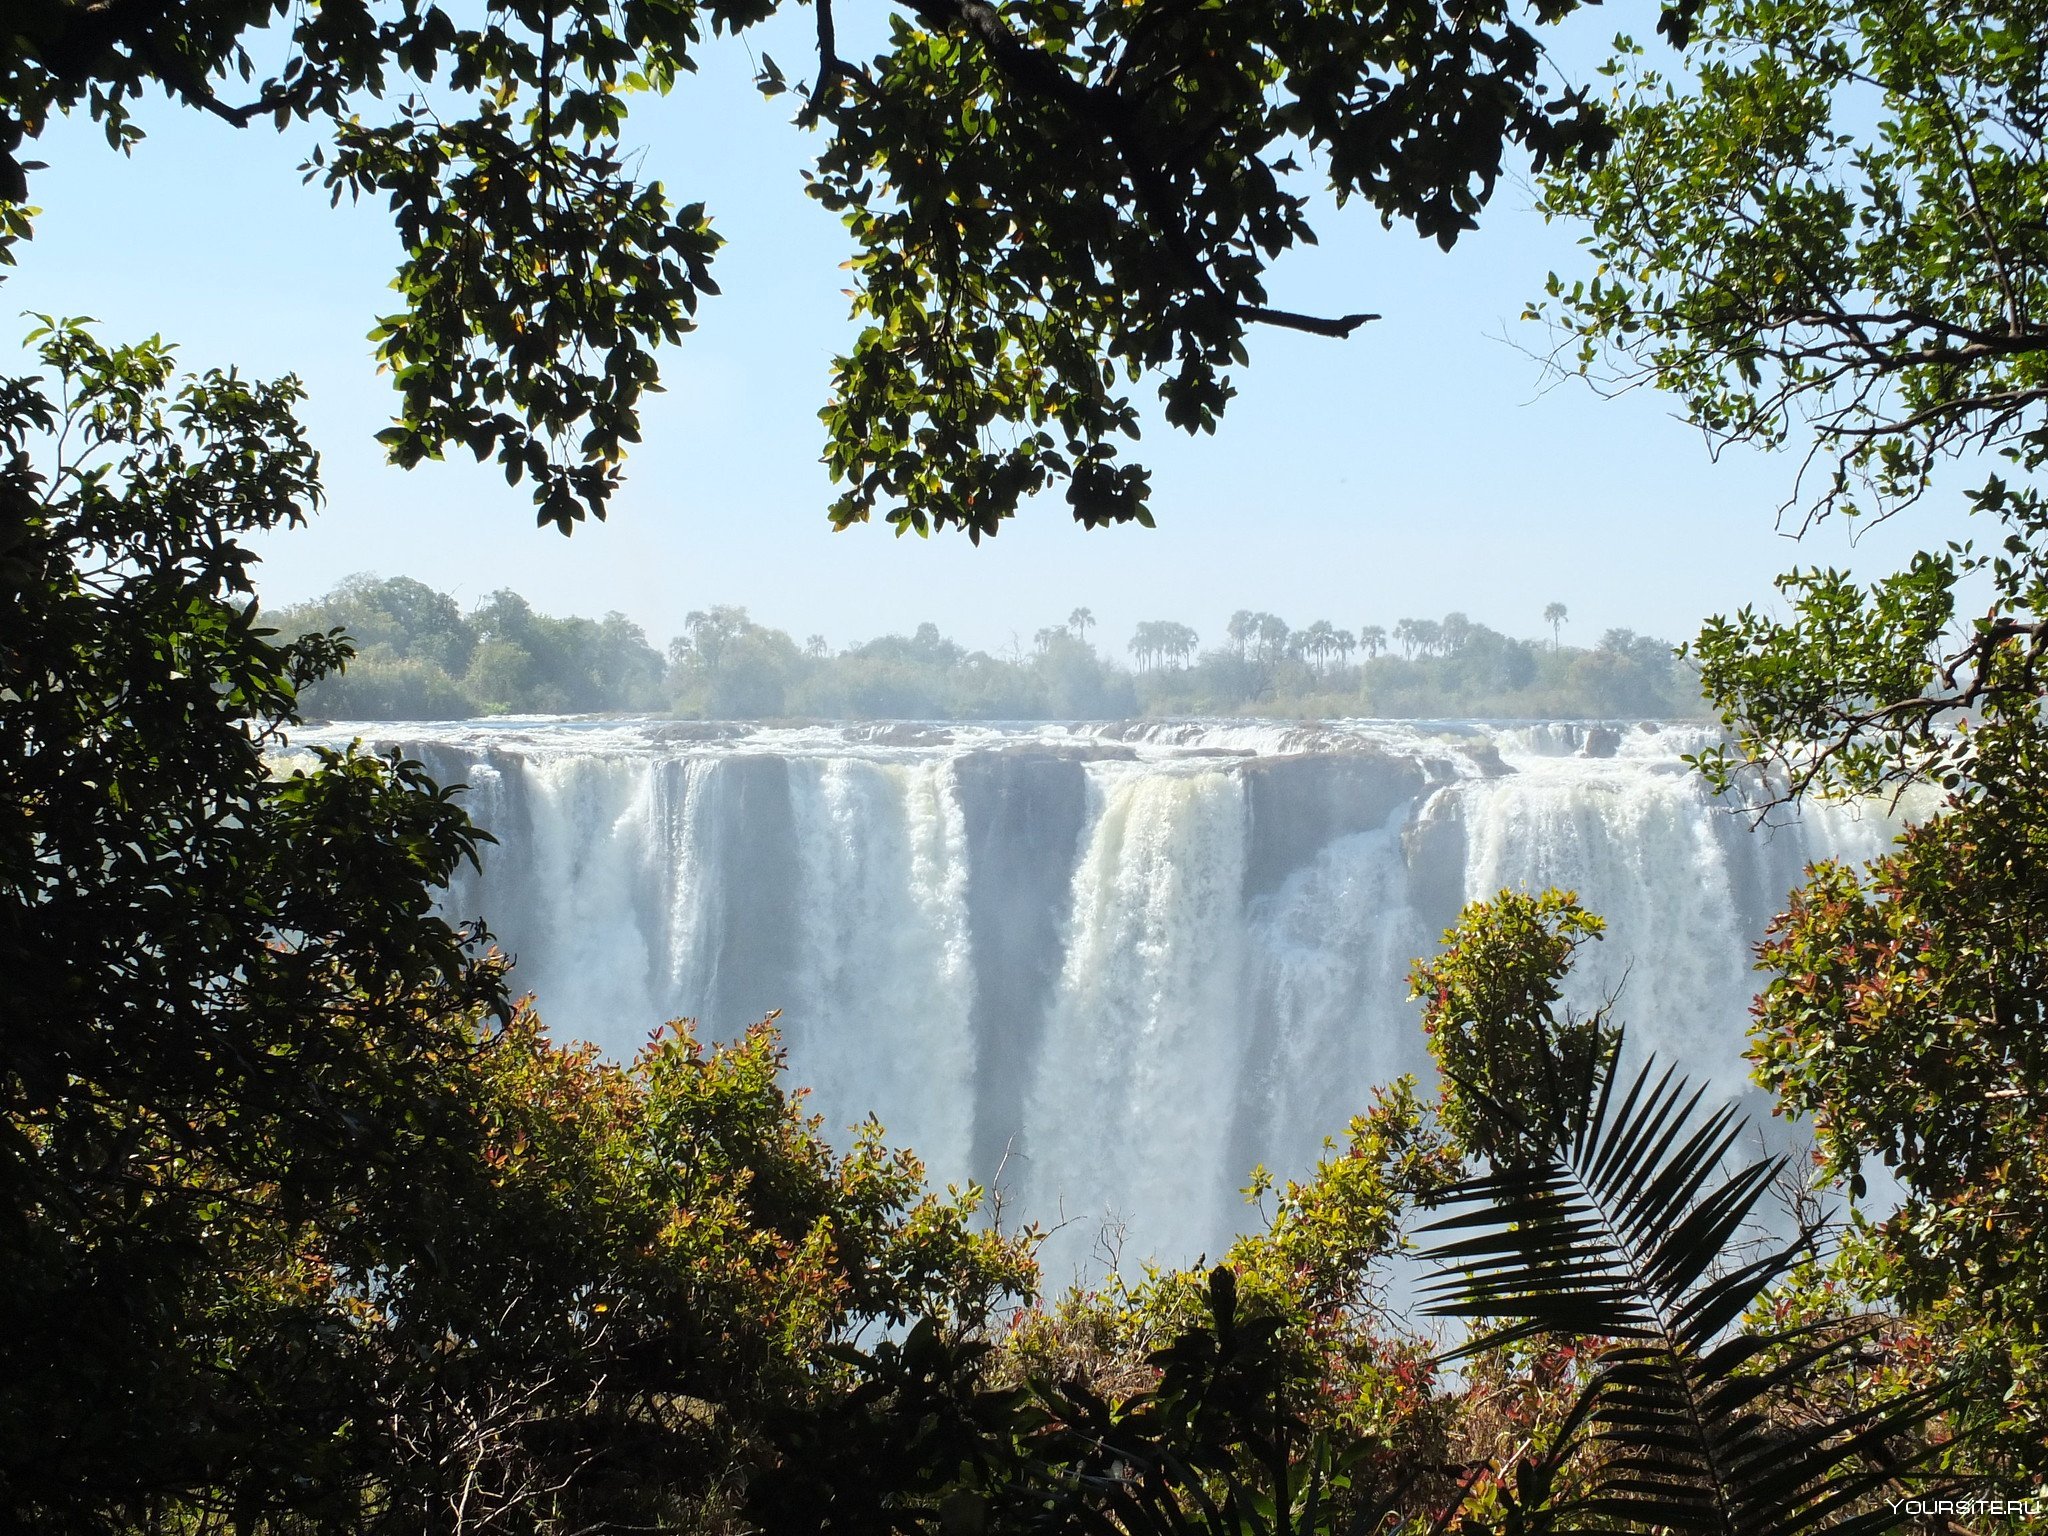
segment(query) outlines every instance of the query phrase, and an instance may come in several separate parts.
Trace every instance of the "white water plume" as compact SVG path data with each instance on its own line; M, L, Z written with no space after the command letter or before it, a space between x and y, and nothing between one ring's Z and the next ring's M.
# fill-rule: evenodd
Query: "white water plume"
M1246 816L1239 785L1227 772L1147 772L1122 770L1090 775L1091 832L1075 873L1060 976L1025 1119L1025 1210L1066 1215L1085 1226L1099 1218L1135 1223L1164 1252L1194 1252L1216 1233L1213 1208L1242 1174L1223 1162L1247 1044L1242 993L1244 934L1241 912Z
M802 728L527 720L309 731L328 743L359 733L422 758L443 782L467 782L471 813L501 840L449 898L455 915L486 914L555 1031L628 1055L666 1018L690 1015L721 1039L779 1008L793 1082L808 1085L835 1136L871 1114L925 1157L938 1182L1005 1175L1010 1215L1070 1225L1048 1251L1050 1280L1086 1262L1105 1216L1125 1224L1124 1261L1216 1255L1248 1215L1236 1196L1254 1162L1297 1175L1388 1077L1428 1066L1404 978L1465 903L1507 889L1571 888L1609 923L1606 939L1586 948L1569 996L1588 1009L1616 990L1633 1040L1739 1094L1753 946L1809 860L1875 856L1898 824L1871 807L1822 807L1765 830L1708 797L1679 759L1710 739L1697 728L1170 722L1017 728L914 725Z

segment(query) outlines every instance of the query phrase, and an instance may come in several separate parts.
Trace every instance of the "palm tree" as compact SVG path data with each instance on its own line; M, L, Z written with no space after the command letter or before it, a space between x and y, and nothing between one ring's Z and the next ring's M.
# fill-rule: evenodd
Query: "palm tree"
M1502 1324L1453 1354L1454 1359L1546 1333L1595 1341L1591 1375L1551 1445L1516 1468L1506 1490L1517 1511L1540 1517L1507 1529L1577 1530L1588 1515L1603 1529L1691 1536L1778 1536L1829 1528L1860 1506L1843 1530L1894 1530L1910 1518L1899 1504L1887 1519L1880 1496L1922 1458L1893 1448L1913 1440L1943 1404L1936 1388L1873 1396L1846 1410L1772 1413L1816 1377L1851 1367L1868 1330L1739 1324L1769 1287L1815 1246L1816 1229L1803 1223L1787 1244L1756 1257L1736 1248L1737 1234L1785 1165L1767 1157L1716 1179L1748 1128L1731 1105L1698 1116L1704 1092L1649 1063L1621 1082L1615 1052L1582 1054L1576 1070L1554 1051L1541 1064L1533 1117L1488 1099L1484 1107L1507 1123L1499 1165L1451 1189L1444 1202L1460 1209L1426 1229L1446 1234L1425 1299L1431 1314Z
M1561 649L1561 625L1569 619L1566 605L1558 602L1551 602L1545 607L1543 615L1544 621L1553 628L1553 645L1554 651Z
M1369 624L1361 627L1358 633L1358 644L1369 659L1376 657L1385 650L1388 640L1387 632L1383 627L1376 624Z
M1276 615L1262 612L1254 616L1254 632L1258 658L1269 663L1278 660L1285 655L1291 632L1288 625Z
M1309 658L1314 669L1319 675L1328 657L1336 648L1336 631L1328 620L1317 620L1295 635L1296 643L1304 655Z
M1067 622L1067 627L1072 630L1076 638L1085 642L1087 630L1097 625L1091 610L1085 607L1078 607L1071 612Z
M1245 657L1248 648L1256 636L1259 616L1248 610L1237 610L1228 622L1226 631L1229 643L1235 655L1241 660Z
M1160 627L1161 649L1181 667L1185 667L1193 657L1199 642L1199 635L1190 627L1177 622L1164 622Z

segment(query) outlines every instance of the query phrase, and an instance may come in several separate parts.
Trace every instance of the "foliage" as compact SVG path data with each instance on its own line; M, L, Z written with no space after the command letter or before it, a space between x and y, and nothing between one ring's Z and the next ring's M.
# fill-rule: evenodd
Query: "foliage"
M1690 0L1662 29L1686 46L1681 69L1650 68L1645 50L1625 39L1608 71L1619 90L1613 151L1591 171L1575 165L1544 184L1548 210L1585 221L1597 276L1568 283L1553 276L1546 312L1579 337L1573 361L1589 370L1612 365L1679 395L1698 424L1719 438L1781 444L1810 422L1824 461L1816 506L1880 512L1921 495L1939 458L1992 447L2036 455L2048 343L2048 266L2038 210L2048 183L2041 152L2048 33L2032 0L1990 0L1932 9L1895 0L1856 6L1833 0Z
M872 1126L840 1157L777 1081L783 1062L773 1028L762 1024L729 1048L705 1048L684 1025L662 1031L630 1066L550 1045L531 1014L521 1013L506 1040L480 1058L475 1112L485 1133L465 1185L419 1228L436 1263L402 1263L388 1245L341 1268L353 1281L352 1331L380 1367L373 1391L395 1425L369 1472L424 1483L383 1493L393 1509L466 1500L477 1525L543 1530L700 1521L735 1496L734 1481L763 1456L762 1426L806 1400L832 1378L831 1348L876 1323L901 1327L913 1318L976 1326L1000 1298L1032 1285L1028 1246L969 1229L976 1194L930 1196L915 1158L886 1149ZM508 1424L490 1420L499 1404L517 1408ZM466 1453L447 1471L451 1440Z
M1898 1176L1900 1206L1882 1221L1863 1216L1835 1271L1854 1293L1904 1306L1936 1350L1973 1373L1966 1422L2032 1483L2044 1479L2039 1369L2038 1054L2032 1046L2045 995L2033 968L2047 597L2041 470L2048 443L2042 223L2044 16L2029 3L1927 8L1714 0L1671 17L1684 67L1663 72L1626 41L1615 63L1618 142L1606 166L1546 184L1552 211L1587 218L1598 277L1553 285L1544 312L1572 330L1577 367L1670 388L1711 435L1776 445L1809 433L1820 474L1793 498L1805 515L1888 516L1966 474L1966 503L1995 528L1984 549L1957 542L1921 551L1899 572L1860 582L1835 569L1800 569L1781 579L1782 615L1751 608L1708 623L1692 649L1732 740L1700 760L1714 784L1761 769L1766 797L1913 792L1926 821L1866 870L1816 869L1772 933L1753 1042L1760 1075L1790 1112L1811 1115L1826 1170L1862 1192L1861 1162L1874 1157Z
M1442 1462L1451 1411L1436 1393L1432 1351L1400 1323L1387 1291L1389 1263L1409 1249L1408 1226L1415 1210L1430 1204L1464 1172L1464 1151L1443 1133L1411 1077L1374 1089L1372 1106L1353 1119L1342 1142L1330 1142L1309 1179L1278 1184L1264 1168L1255 1169L1245 1195L1262 1208L1262 1226L1235 1239L1221 1260L1243 1308L1278 1320L1276 1343L1291 1363L1287 1393L1304 1426L1368 1446L1382 1462L1421 1469ZM1013 1327L1006 1349L1030 1374L1058 1379L1078 1365L1070 1350L1078 1325L1102 1329L1114 1368L1094 1374L1130 1382L1127 1365L1210 1323L1213 1277L1198 1269L1149 1269L1134 1287L1112 1275L1100 1296L1073 1295L1050 1314L1026 1313Z
M1417 5L1390 14L1365 7L1050 5L925 1L893 15L887 51L865 64L836 57L829 4L819 7L821 70L799 117L830 125L812 192L844 215L855 242L857 340L835 368L826 463L845 489L832 510L839 526L884 510L900 531L957 525L976 538L995 531L1025 495L1060 482L1083 524L1151 519L1147 472L1117 459L1117 439L1139 436L1138 408L1117 386L1156 374L1167 422L1186 431L1214 431L1257 323L1344 337L1371 315L1321 319L1270 308L1264 274L1282 252L1315 239L1306 214L1316 180L1450 246L1492 193L1509 143L1525 146L1539 165L1599 143L1598 115L1575 96L1546 104L1535 76L1541 49L1501 4ZM1546 21L1571 7L1549 2L1533 8Z
M1396 1512L1423 1469L1415 1458L1388 1457L1376 1442L1317 1423L1304 1409L1300 1361L1286 1341L1286 1320L1240 1299L1232 1269L1218 1265L1199 1288L1200 1316L1146 1357L1148 1384L1110 1399L1080 1379L1037 1378L1023 1388L990 1383L984 1374L989 1344L949 1339L923 1324L900 1347L886 1341L872 1354L849 1352L862 1384L823 1414L791 1421L775 1476L759 1481L750 1513L761 1528L794 1532L1088 1532L1100 1536L1321 1536L1379 1527Z
M1116 439L1137 437L1138 411L1116 382L1157 375L1168 421L1189 431L1215 429L1251 327L1265 323L1341 338L1371 316L1319 319L1269 307L1264 274L1283 251L1315 239L1306 212L1318 184L1449 245L1474 223L1513 151L1541 165L1588 154L1603 141L1598 111L1538 83L1541 46L1501 0L1400 9L909 0L890 9L884 49L868 61L841 57L830 0L816 0L818 74L796 117L823 134L811 192L845 217L854 242L856 341L834 367L825 460L846 488L832 514L841 525L882 509L902 529L952 525L991 534L1028 493L1060 481L1080 521L1151 520L1144 468L1116 462ZM234 125L314 123L332 134L304 168L334 196L387 201L401 246L397 307L372 333L402 403L382 441L402 466L463 448L534 484L539 518L564 530L607 507L657 373L653 352L690 329L720 243L700 203L674 206L661 183L640 181L624 139L634 97L668 90L695 69L703 28L740 33L786 8L770 0L557 0L470 12L393 0L184 0L176 6L23 0L0 39L0 254L31 231L26 150L55 114L85 111L123 151L142 136L133 106L151 88ZM787 88L781 68L764 56L758 84L771 96ZM1554 21L1573 0L1537 0L1533 20ZM283 65L258 78L259 40Z
M750 1513L765 1528L778 1530L1189 1531L1337 1531L1368 1527L1395 1509L1431 1509L1456 1491L1441 1471L1452 1409L1436 1388L1427 1346L1397 1328L1381 1294L1385 1262L1402 1247L1407 1213L1457 1176L1458 1158L1435 1130L1409 1079L1387 1088L1310 1180L1281 1190L1263 1231L1239 1239L1215 1270L1149 1270L1135 1287L1112 1275L1100 1289L1025 1308L998 1337L979 1339L920 1324L905 1341L847 1353L858 1384L776 1421L774 1474L755 1481ZM1263 1199L1274 1187L1261 1173L1252 1192Z
M1049 1423L1032 1444L1035 1479L1052 1497L1026 1484L1025 1508L1040 1518L1016 1522L1021 1529L1082 1529L1100 1536L1206 1532L1216 1536L1323 1536L1380 1526L1394 1514L1425 1470L1416 1458L1391 1458L1377 1440L1321 1423L1301 1397L1302 1367L1288 1341L1288 1317L1241 1303L1235 1272L1224 1264L1208 1274L1201 1318L1151 1357L1158 1384L1112 1407L1077 1384L1040 1389Z
M784 715L790 712L789 692L802 671L803 659L791 638L753 623L742 608L720 606L686 614L683 634L670 642L666 694L679 712L717 718Z
M247 534L299 522L319 499L315 460L292 417L296 383L253 384L226 373L179 381L160 341L109 349L75 325L46 323L35 333L47 374L0 384L0 571L11 621L0 655L1 965L15 981L9 1025L1 1036L0 1285L8 1314L0 1336L0 1503L22 1520L31 1512L109 1506L180 1486L218 1458L223 1434L289 1440L298 1427L265 1403L293 1368L260 1298L223 1293L221 1275L266 1222L386 1197L399 1182L438 1176L446 1075L476 1042L471 1017L504 1008L500 973L429 905L481 836L413 763L323 752L315 769L273 779L262 756L294 718L296 692L344 654L331 637L274 644L249 600ZM242 1348L218 1352L194 1319L242 1305L252 1314Z
M1925 495L1942 460L2004 456L2019 478L1990 475L1968 500L2001 527L1990 555L1961 546L1917 554L1906 570L1861 588L1838 570L1799 571L1781 580L1789 621L1748 609L1709 624L1695 646L1706 685L1739 739L1703 762L1723 782L1745 761L1773 762L1790 774L1789 791L1852 789L1967 771L1968 749L1940 724L1971 708L2010 712L2040 695L2042 506L2034 475L2048 449L2043 198L2043 84L2048 35L2037 6L2002 1L1958 7L1694 0L1665 30L1687 44L1682 70L1661 71L1625 38L1615 61L1617 145L1599 168L1546 181L1546 207L1585 222L1598 276L1552 284L1540 312L1568 330L1579 370L1673 390L1702 428L1720 439L1783 444L1808 431L1822 467L1803 514L1885 515ZM1957 603L1974 587L1990 596L1983 618L1962 621Z
M453 719L497 712L557 713L652 709L664 702L664 664L638 627L616 612L599 621L538 615L517 593L496 591L465 616L452 598L407 577L383 579L359 575L347 578L324 598L278 610L271 618L282 632L323 631L346 633L355 651L340 669L308 686L304 702L309 709L340 718Z
M1583 1018L1567 1008L1560 1018L1561 981L1580 945L1603 936L1604 922L1581 907L1574 894L1550 890L1531 896L1504 889L1490 902L1467 905L1436 958L1418 962L1410 974L1410 997L1423 1000L1423 1028L1443 1079L1441 1117L1458 1144L1494 1162L1541 1156L1571 1127L1552 1124L1549 1117L1559 1104L1576 1113L1584 1101L1575 1091L1597 1065L1613 1060L1620 1029L1608 1021L1606 1006Z
M401 308L380 319L372 337L402 399L400 418L381 436L395 462L408 466L457 446L502 463L509 481L532 480L540 519L566 530L587 513L603 514L626 445L638 439L640 396L656 383L651 348L686 331L700 295L717 292L707 267L718 243L699 204L673 208L660 184L636 181L620 143L630 93L665 88L687 68L700 28L698 8L654 3L581 3L494 9L473 20L435 5L340 3L288 6L281 0L191 0L173 7L121 4L83 8L58 0L28 0L0 40L0 198L12 236L28 232L27 173L39 167L19 155L54 114L85 110L123 151L142 136L132 106L152 88L237 126L317 122L333 133L304 169L334 196L388 201L403 253L395 281ZM283 67L257 81L258 33L281 23ZM764 5L711 5L712 25L731 26L760 16Z
M1772 978L1757 1003L1752 1053L1760 1077L1788 1111L1810 1117L1825 1171L1862 1193L1865 1159L1887 1168L1902 1186L1896 1209L1859 1220L1858 1262L1845 1278L1867 1294L1896 1297L1974 1376L1969 1411L2029 1485L2048 1484L2048 1343L2042 1315L2048 1288L2048 1117L2048 1035L2042 1027L2048 888L2041 866L2048 839L2038 811L2041 742L2029 736L2024 760L1997 764L1998 787L1906 833L1895 850L1862 871L1822 865L1797 892L1762 953Z
M1282 1195L1262 1232L1241 1239L1210 1273L1166 1271L1023 1313L999 1346L924 1326L869 1353L848 1352L858 1385L777 1424L777 1474L756 1484L752 1514L764 1528L793 1531L1202 1533L1643 1531L1741 1535L1812 1529L1893 1530L1916 1519L1901 1494L1939 1495L1958 1486L1926 1465L1948 1449L1926 1339L1890 1316L1858 1314L1814 1265L1821 1231L1806 1219L1773 1238L1750 1236L1751 1216L1785 1171L1779 1157L1727 1168L1745 1129L1731 1106L1702 1110L1705 1093L1649 1066L1624 1074L1613 1031L1548 1016L1574 948L1598 923L1556 893L1470 908L1435 970L1467 981L1493 957L1519 981L1460 994L1523 1042L1527 1081L1467 1108L1490 1157L1475 1173L1406 1080L1383 1091L1340 1154ZM1499 1323L1456 1351L1463 1380L1447 1375L1380 1305L1378 1286L1416 1204L1443 1206L1428 1298L1436 1315Z
M1589 1516L1608 1529L1742 1536L1836 1528L1841 1515L1861 1513L1856 1529L1897 1528L1907 1517L1876 1498L1914 1470L1915 1455L1898 1451L1919 1436L1940 1405L1936 1390L1921 1386L1800 1423L1774 1408L1811 1376L1839 1367L1860 1341L1852 1331L1735 1326L1815 1238L1810 1228L1752 1258L1730 1257L1741 1227L1780 1169L1768 1158L1719 1176L1744 1129L1732 1107L1697 1114L1703 1092L1647 1063L1624 1079L1613 1056L1581 1056L1574 1081L1562 1052L1542 1076L1553 1139L1541 1156L1519 1147L1446 1195L1455 1212L1427 1228L1444 1236L1431 1255L1443 1271L1428 1293L1434 1314L1502 1324L1465 1347L1467 1353L1542 1334L1600 1341L1577 1399L1547 1445L1520 1465L1503 1491L1512 1529L1574 1529Z
M1504 1350L1535 1347L1520 1372L1538 1407L1506 1464L1492 1464L1474 1491L1499 1530L1573 1530L1590 1515L1605 1529L1746 1534L1834 1527L1839 1516L1861 1510L1858 1528L1894 1528L1906 1517L1875 1502L1924 1460L1941 1389L1915 1380L1823 1408L1816 1384L1855 1372L1874 1327L1775 1314L1763 1300L1818 1247L1818 1216L1801 1211L1790 1236L1745 1241L1745 1223L1784 1173L1783 1158L1768 1157L1725 1171L1745 1128L1732 1105L1700 1111L1707 1094L1648 1062L1624 1075L1621 1032L1601 1010L1587 1019L1554 1012L1575 950L1603 926L1566 892L1510 893L1467 908L1438 957L1414 969L1433 1054L1445 1076L1443 1118L1488 1165L1442 1193L1452 1213L1434 1222L1436 1275L1423 1294L1433 1315L1499 1324L1456 1351L1497 1374Z
M767 1027L722 1050L667 1031L630 1067L550 1046L532 1015L507 1008L503 964L433 913L433 900L482 837L415 765L343 751L275 776L263 756L296 720L296 692L346 654L329 635L276 645L248 599L246 534L299 521L319 498L312 459L290 414L298 390L216 374L179 382L162 344L106 349L73 325L39 337L49 375L0 386L5 536L0 565L15 620L0 658L0 798L7 808L0 955L16 986L0 1049L0 1523L61 1530L537 1530L674 1518L742 1465L761 1415L815 1389L824 1343L924 1316L972 1324L1033 1281L1028 1245L973 1230L974 1193L926 1195L920 1166L869 1128L840 1156L778 1084L781 1056Z

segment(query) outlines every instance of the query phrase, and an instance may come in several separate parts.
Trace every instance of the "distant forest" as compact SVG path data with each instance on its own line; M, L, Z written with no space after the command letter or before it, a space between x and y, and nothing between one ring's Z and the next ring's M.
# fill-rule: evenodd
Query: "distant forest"
M336 718L397 719L461 718L503 713L670 713L682 718L1035 720L1177 716L1582 718L1702 714L1696 673L1663 640L1610 629L1588 648L1562 643L1567 611L1553 602L1543 613L1548 638L1516 639L1458 613L1344 630L1323 619L1295 628L1271 613L1239 611L1216 638L1169 619L1140 623L1124 648L1128 662L1097 649L1094 616L1084 607L1005 656L966 649L927 624L834 651L816 634L801 642L731 606L689 612L664 653L618 612L599 620L544 616L516 593L499 591L465 614L455 599L413 579L355 576L321 598L267 616L283 634L339 629L353 638L358 652L344 674L314 684L303 703L310 713Z

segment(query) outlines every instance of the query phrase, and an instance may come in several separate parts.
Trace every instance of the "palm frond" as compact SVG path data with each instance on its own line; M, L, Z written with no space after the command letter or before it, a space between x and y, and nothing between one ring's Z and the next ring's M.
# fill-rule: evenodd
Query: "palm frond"
M1911 1468L1920 1434L1943 1400L1933 1389L1890 1395L1813 1423L1793 1423L1771 1411L1789 1388L1845 1365L1860 1336L1815 1327L1735 1331L1737 1322L1813 1242L1811 1229L1753 1259L1733 1260L1731 1247L1783 1165L1767 1157L1728 1170L1745 1123L1731 1106L1703 1108L1704 1091L1651 1062L1623 1081L1615 1056L1597 1068L1582 1111L1556 1107L1549 1153L1522 1166L1497 1166L1449 1191L1452 1213L1426 1229L1442 1239L1428 1255L1438 1267L1422 1298L1431 1315L1494 1324L1450 1357L1465 1356L1544 1333L1605 1340L1579 1403L1531 1481L1547 1490L1569 1484L1576 1492L1547 1496L1540 1529L1564 1533L1589 1520L1600 1529L1710 1536L1787 1536L1811 1530L1874 1531L1892 1528L1901 1518L1874 1497Z

